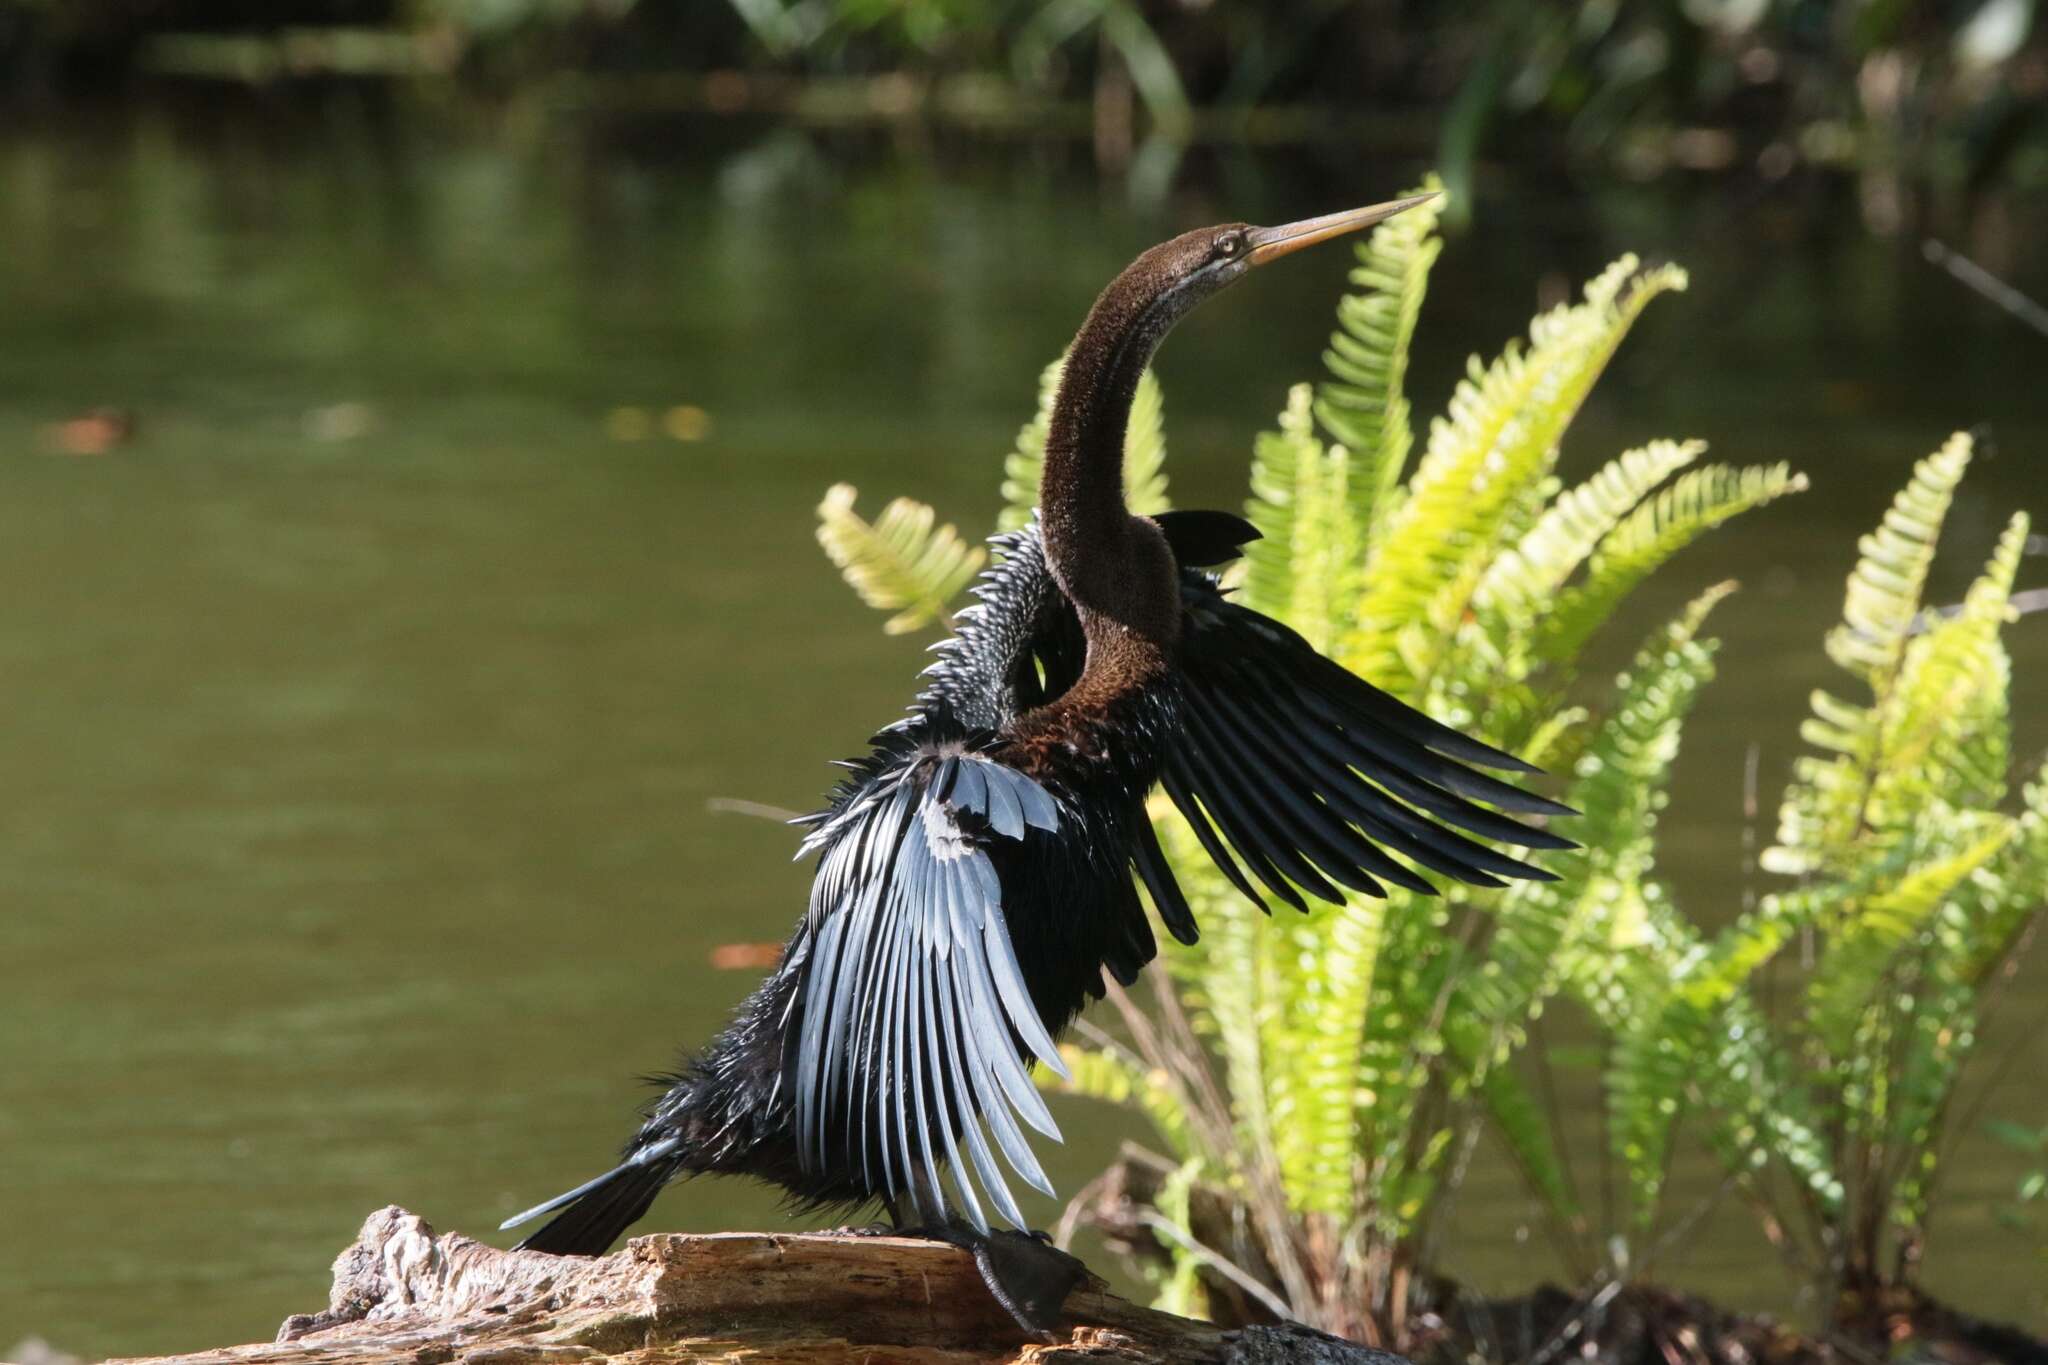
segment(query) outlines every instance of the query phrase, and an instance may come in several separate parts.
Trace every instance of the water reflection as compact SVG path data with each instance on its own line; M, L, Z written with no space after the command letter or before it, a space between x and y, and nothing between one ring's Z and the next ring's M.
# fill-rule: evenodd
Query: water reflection
M751 978L707 965L717 944L780 937L804 892L785 829L706 806L726 796L803 809L904 696L920 656L850 600L810 541L809 509L830 481L928 497L970 530L992 518L1000 456L1087 300L1133 250L1194 221L1280 218L1412 184L1420 165L1328 154L1206 159L1157 207L1136 210L1057 146L887 148L735 124L482 131L389 103L161 112L0 135L0 565L9 710L0 756L14 788L0 843L11 895L1 926L0 1206L37 1235L0 1244L0 1343L34 1330L78 1352L162 1350L258 1336L325 1295L325 1264L371 1207L393 1200L472 1232L580 1174L626 1129L634 1077L711 1031ZM1469 350L1493 350L1535 305L1627 247L1688 262L1696 291L1655 311L1575 430L1567 466L1582 468L1650 435L1703 436L1730 462L1793 461L1816 489L1695 551L1602 647L1616 661L1649 618L1727 573L1748 587L1721 615L1722 677L1698 708L1666 841L1683 905L1717 923L1741 905L1742 765L1753 741L1767 794L1784 773L1853 545L1913 461L1955 425L1990 423L2003 453L1972 477L1946 559L1954 591L2013 505L2041 506L2035 453L2048 446L2043 343L1896 244L1863 239L1818 186L1745 201L1649 190L1583 197L1504 172L1439 268L1413 376L1419 411L1436 411ZM1344 262L1306 259L1191 319L1162 361L1181 500L1236 503L1250 435L1314 367ZM2013 1187L2013 1158L1972 1137L1935 1234L1934 1282L1982 1312L2039 1312L2038 1277L1990 1216ZM1470 1185L1449 1270L1500 1286L1529 1276L1513 1177L1486 1167ZM1732 1207L1666 1264L1693 1288L1783 1308L1781 1276ZM764 1193L707 1182L665 1196L658 1225L708 1230L776 1219ZM1107 1157L1129 1121L1076 1106L1048 1166L1069 1192ZM51 453L53 429L111 411L134 427L96 452ZM1988 1111L2037 1124L2048 1114L2021 1066ZM2019 686L2048 678L2048 626L2016 633ZM2042 992L2034 972L1985 1047L2021 1038ZM1711 1164L1688 1152L1673 1208L1713 1193ZM2039 754L2048 728L2023 706L2016 751ZM2042 209L1993 208L2005 232Z

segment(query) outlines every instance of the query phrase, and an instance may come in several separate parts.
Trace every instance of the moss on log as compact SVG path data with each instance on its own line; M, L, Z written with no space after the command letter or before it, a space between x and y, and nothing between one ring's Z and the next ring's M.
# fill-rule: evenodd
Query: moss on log
M1261 1327L1232 1332L1132 1305L1092 1278L1069 1297L1062 1330L1051 1343L1029 1341L987 1295L970 1255L948 1246L910 1239L744 1233L639 1237L611 1256L592 1259L500 1250L456 1234L437 1234L423 1219L394 1206L373 1214L337 1261L328 1309L287 1319L275 1341L157 1359L152 1365L311 1365L312 1361L405 1365L568 1365L572 1362L745 1362L749 1365L978 1365L994 1362L1214 1365L1406 1365L1397 1358L1295 1327Z

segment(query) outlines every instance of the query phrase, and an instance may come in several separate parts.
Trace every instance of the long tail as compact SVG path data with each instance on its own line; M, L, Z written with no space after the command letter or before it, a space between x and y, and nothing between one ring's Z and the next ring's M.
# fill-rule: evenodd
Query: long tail
M510 1228L557 1209L565 1210L519 1244L517 1249L576 1255L602 1256L625 1230L644 1215L660 1190L674 1177L680 1166L672 1160L648 1160L641 1158L620 1165L586 1183L505 1221L500 1228Z

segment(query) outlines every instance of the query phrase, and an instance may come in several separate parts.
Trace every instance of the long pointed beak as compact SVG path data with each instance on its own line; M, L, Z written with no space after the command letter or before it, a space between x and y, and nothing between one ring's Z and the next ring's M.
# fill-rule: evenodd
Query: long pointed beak
M1374 225L1408 209L1438 197L1436 193L1426 193L1380 204L1326 215L1276 227L1255 228L1247 235L1251 245L1248 262L1252 266L1262 265L1309 246Z

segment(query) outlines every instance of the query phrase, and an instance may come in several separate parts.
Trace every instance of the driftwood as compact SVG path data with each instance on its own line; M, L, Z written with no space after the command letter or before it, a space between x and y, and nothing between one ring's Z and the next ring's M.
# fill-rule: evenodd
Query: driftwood
M407 1365L568 1365L572 1362L743 1362L749 1365L980 1365L984 1362L1124 1362L1147 1365L1406 1365L1400 1359L1290 1325L1229 1331L1128 1304L1092 1278L1069 1297L1062 1331L1053 1342L1030 1342L987 1295L970 1256L949 1246L908 1239L750 1233L642 1236L608 1257L591 1259L499 1250L455 1234L438 1234L417 1216L393 1206L372 1215L336 1264L329 1309L287 1319L276 1341L158 1359L153 1365L297 1365L342 1361Z

